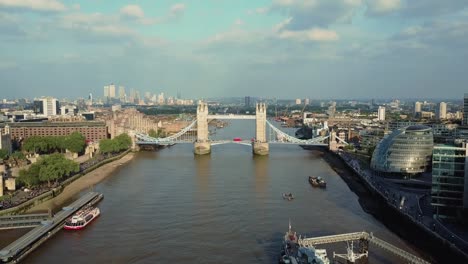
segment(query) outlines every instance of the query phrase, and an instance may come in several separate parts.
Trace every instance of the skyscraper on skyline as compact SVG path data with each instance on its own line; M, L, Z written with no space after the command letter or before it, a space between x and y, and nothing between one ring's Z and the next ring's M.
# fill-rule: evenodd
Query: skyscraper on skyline
M379 106L378 111L378 121L384 121L385 119L385 112L386 108L383 106Z
M107 86L104 86L104 93L103 94L105 99L109 98L109 86L105 85Z
M112 98L116 98L116 88L115 83L114 85L113 83L109 85L109 97Z
M250 96L245 96L245 102L244 100L245 107L250 107L251 101L251 100Z
M126 97L126 93L125 88L124 86L119 86L119 93L118 93L120 101L124 102Z
M466 126L468 125L468 93L465 93L464 95L464 99L463 116L463 120L462 124Z
M422 103L418 101L416 103L415 101L414 114L415 116L419 116L421 115L422 107Z
M446 119L447 115L446 116L447 112L447 103L443 102L440 102L438 112L437 118L440 119Z

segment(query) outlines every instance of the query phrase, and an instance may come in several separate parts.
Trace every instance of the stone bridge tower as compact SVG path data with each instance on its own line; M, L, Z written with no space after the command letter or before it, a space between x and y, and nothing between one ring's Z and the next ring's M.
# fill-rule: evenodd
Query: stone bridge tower
M208 106L204 101L200 101L197 108L197 139L194 145L194 154L200 155L209 154L211 151L211 145L208 137L209 133L208 128L208 122L207 118L208 114Z
M269 145L266 138L266 104L264 103L257 103L256 108L256 136L255 140L252 145L253 149L253 153L257 155L268 155L269 151Z

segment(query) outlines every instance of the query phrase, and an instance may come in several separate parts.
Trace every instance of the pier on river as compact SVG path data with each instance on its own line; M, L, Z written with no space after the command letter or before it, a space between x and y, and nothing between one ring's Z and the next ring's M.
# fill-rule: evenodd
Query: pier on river
M89 192L81 197L70 205L65 207L52 218L48 220L41 221L40 225L33 229L29 232L1 250L0 251L0 263L8 263L12 262L15 263L21 260L39 246L50 238L50 237L63 228L64 221L86 205L93 205L103 198L102 194L95 192Z

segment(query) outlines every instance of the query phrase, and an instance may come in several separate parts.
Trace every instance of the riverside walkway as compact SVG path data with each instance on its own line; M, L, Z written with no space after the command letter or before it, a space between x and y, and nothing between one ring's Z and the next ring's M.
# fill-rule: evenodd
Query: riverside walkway
M299 245L306 247L315 247L315 245L343 242L359 240L363 240L368 242L385 250L403 259L408 263L417 264L430 264L426 261L385 241L380 239L376 237L371 233L363 232L356 232L354 233L350 233L319 237L309 238L300 238L298 241Z
M46 221L42 221L41 224L12 243L0 251L0 263L16 263L25 257L36 248L49 239L54 234L63 228L65 220L86 205L93 205L100 201L103 198L102 194L95 192L89 192L68 206L63 208L61 211L54 215L52 219Z

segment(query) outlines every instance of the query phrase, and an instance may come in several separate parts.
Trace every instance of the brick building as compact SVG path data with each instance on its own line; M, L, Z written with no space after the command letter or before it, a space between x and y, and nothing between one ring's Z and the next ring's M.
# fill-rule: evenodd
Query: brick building
M96 142L102 139L108 138L108 131L105 122L40 122L28 123L8 123L12 140L25 139L32 136L66 136L76 131L81 133L88 140ZM0 131L3 130L6 124L0 124Z

